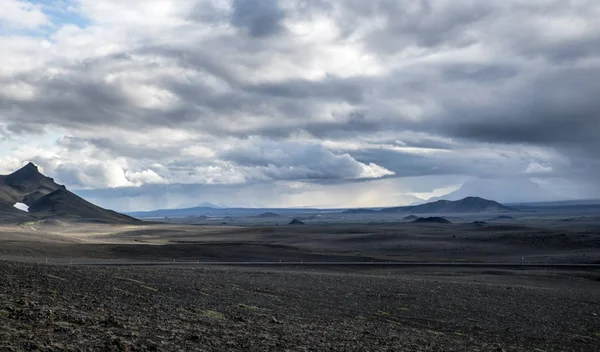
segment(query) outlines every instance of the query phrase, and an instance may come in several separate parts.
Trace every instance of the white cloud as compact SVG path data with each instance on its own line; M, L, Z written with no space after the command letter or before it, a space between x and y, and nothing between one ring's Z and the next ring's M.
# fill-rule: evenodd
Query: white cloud
M550 166L545 166L535 162L533 162L528 165L526 171L525 169L525 173L547 173L552 171L552 167Z
M395 174L395 172L388 170L385 168L373 163L369 163L368 165L361 163L360 162L362 170L359 177L362 178L379 178L385 176L390 176Z
M28 1L18 0L0 0L0 7L3 11L0 11L0 31L4 25L9 28L22 29L20 28L30 29L34 29L50 23L48 19L41 9L39 5L36 5Z
M62 163L57 166L55 172L59 180L65 183L81 187L92 187L99 188L106 187L110 188L130 186L134 186L134 183L127 179L122 166L115 162L106 162L102 163L96 162L88 162L84 161L77 164L69 163Z
M162 177L152 170L144 170L139 172L126 172L125 175L128 180L136 185L151 184L161 184L168 183L168 181Z

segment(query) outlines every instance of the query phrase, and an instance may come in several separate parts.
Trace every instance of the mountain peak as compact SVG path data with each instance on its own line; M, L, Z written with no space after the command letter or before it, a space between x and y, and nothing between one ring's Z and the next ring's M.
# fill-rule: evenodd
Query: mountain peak
M27 164L20 169L15 172L23 171L34 172L39 172L39 170L37 166L32 162L28 162Z
M10 182L17 182L33 178L40 177L44 177L39 171L37 166L31 162L30 162L24 166L20 169L5 177Z
M39 170L37 166L32 162L28 162L26 165L14 172L13 173L13 174L20 173L39 173Z
M38 168L34 163L30 161L30 162L27 163L23 168L23 169L27 168L28 169L33 169L38 170Z

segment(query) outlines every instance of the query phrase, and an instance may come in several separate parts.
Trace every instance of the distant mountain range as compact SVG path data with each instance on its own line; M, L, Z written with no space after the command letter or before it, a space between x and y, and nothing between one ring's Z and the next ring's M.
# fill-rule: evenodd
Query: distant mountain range
M497 213L518 211L517 209L503 205L495 201L485 199L477 197L468 197L455 201L441 200L419 205L384 208L379 210L367 209L353 209L345 211L346 214L373 213L397 213L430 214L453 213Z
M122 214L96 206L71 192L63 185L56 184L53 179L43 175L33 163L29 163L22 168L9 175L0 176L0 219L20 219L61 218L94 221L119 222L134 222L138 220ZM19 209L14 205L18 205L22 209Z
M225 208L203 207L196 207L177 209L161 209L150 211L128 212L125 214L138 218L160 218L171 217L176 218L198 216L203 215L213 217L235 216L240 217L268 217L316 213L340 213L343 209L328 209L306 208ZM268 214L275 214L274 216Z
M297 216L303 214L326 213L341 213L349 215L356 214L386 214L397 213L420 214L455 213L499 213L519 211L518 209L506 206L494 201L476 197L467 197L457 201L450 201L442 200L414 206L405 206L385 208L342 209L292 208L224 208L198 207L179 209L162 209L153 211L131 212L126 214L139 218L164 218L171 217L175 218L204 216L215 217L235 216L239 217L272 218L284 216Z

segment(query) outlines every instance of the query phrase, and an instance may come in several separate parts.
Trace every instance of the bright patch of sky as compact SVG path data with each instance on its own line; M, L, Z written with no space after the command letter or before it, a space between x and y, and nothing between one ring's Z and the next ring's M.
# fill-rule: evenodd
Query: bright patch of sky
M49 37L58 29L66 25L74 25L84 29L90 22L80 13L78 2L73 0L0 0L0 8L4 10L4 15L0 14L0 36L15 35L21 35L35 37Z
M57 128L46 128L42 133L34 135L28 135L12 133L6 130L6 127L0 123L0 158L3 157L13 155L25 146L27 146L26 149L37 149L49 151L56 148L56 143L65 136L65 132ZM31 142L33 138L34 143Z

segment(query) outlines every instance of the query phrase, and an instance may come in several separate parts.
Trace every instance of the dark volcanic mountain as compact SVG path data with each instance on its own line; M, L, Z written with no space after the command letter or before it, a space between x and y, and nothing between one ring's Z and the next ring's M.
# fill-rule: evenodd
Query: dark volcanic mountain
M68 191L65 186L55 183L53 179L43 175L33 163L28 164L12 174L0 177L0 211L4 218L29 218L33 219L58 217L94 221L117 222L134 222L139 220L116 212L99 207ZM23 203L29 206L29 212L18 210L13 206L17 203Z
M56 184L53 179L42 175L34 164L28 163L27 165L12 174L4 176L0 176L0 201L3 205L3 208L7 206L12 208L15 203L21 202L27 204L26 201L33 202L42 197L64 186Z
M476 197L469 197L456 201L439 200L435 202L412 206L397 207L381 209L380 212L385 213L408 213L426 214L443 213L462 213L505 212L516 211L516 209L508 207L494 201Z

